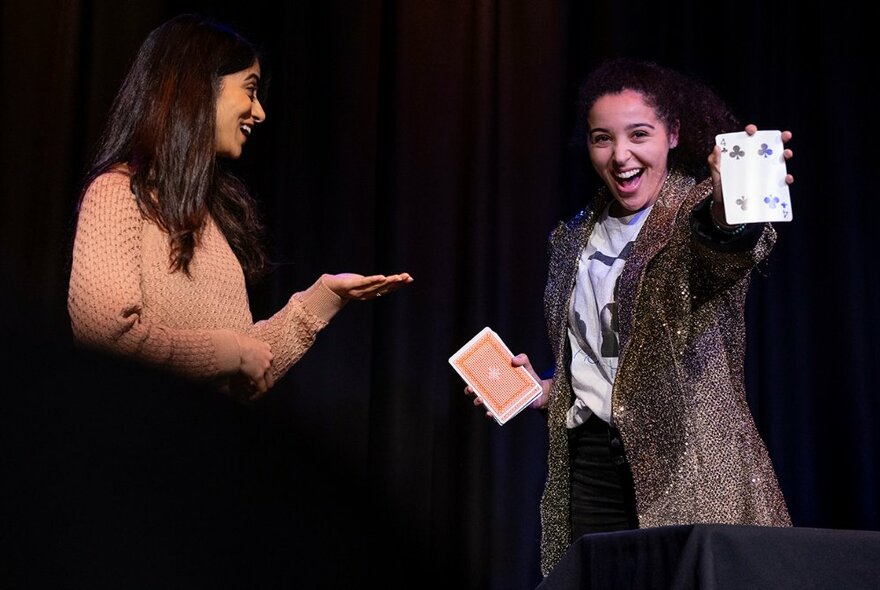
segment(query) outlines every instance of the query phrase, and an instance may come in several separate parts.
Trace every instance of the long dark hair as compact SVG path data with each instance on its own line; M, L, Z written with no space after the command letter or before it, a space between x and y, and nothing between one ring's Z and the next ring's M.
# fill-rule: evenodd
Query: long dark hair
M715 143L715 136L720 133L740 130L741 125L727 104L705 83L653 62L621 57L607 60L594 69L581 85L578 97L575 129L572 141L575 145L585 145L588 132L588 114L595 102L603 96L629 90L640 93L648 105L654 109L659 119L671 130L678 128L678 146L669 152L669 165L677 167L699 180L708 176L707 158Z
M235 253L249 279L258 278L266 269L266 257L262 242L264 227L259 217L256 205L243 183L217 161L215 144L216 106L221 77L250 67L262 57L256 47L231 28L201 15L185 14L169 20L152 31L142 45L115 99L84 189L99 175L121 164L127 164L131 175L131 187L142 213L169 234L171 248L170 269L187 273L199 236L210 213Z

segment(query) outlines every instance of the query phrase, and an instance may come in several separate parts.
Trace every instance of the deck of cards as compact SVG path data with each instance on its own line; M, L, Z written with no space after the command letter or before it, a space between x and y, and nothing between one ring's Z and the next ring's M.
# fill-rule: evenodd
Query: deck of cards
M721 176L724 209L727 221L731 224L773 222L787 222L792 220L792 210L788 186L785 181L787 172L783 152L784 148L780 130L759 130L752 136L745 132L725 133L716 136L716 144L721 147Z
M471 386L481 401L498 423L502 425L512 418L539 396L542 392L542 385L523 367L512 367L513 354L496 333L487 326L478 333L466 344L449 358L449 362L467 384Z

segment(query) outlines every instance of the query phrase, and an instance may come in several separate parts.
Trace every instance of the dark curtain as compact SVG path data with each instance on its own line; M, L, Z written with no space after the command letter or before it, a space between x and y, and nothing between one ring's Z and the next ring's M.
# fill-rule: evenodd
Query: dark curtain
M539 370L552 366L541 310L549 230L582 208L597 185L584 152L569 146L577 83L593 64L613 54L650 58L700 77L715 87L745 122L793 131L793 222L777 224L780 239L769 260L755 275L749 298L747 384L750 401L797 526L875 530L880 528L878 476L878 281L876 271L875 141L867 19L854 7L763 1L666 3L455 1L138 2L12 0L0 12L2 59L2 286L7 341L3 448L4 486L2 537L15 558L0 571L22 584L51 579L56 587L219 587L341 587L369 581L394 587L533 588L540 580L538 503L545 473L546 427L540 414L527 411L500 427L471 405L446 359L483 326L492 326L515 352L527 352ZM416 282L385 300L349 304L266 400L249 409L113 361L72 350L64 304L74 202L110 103L137 48L151 29L176 13L200 11L227 21L264 46L273 81L265 103L268 116L235 166L259 200L268 223L273 272L251 292L255 318L266 317L324 272L411 273Z

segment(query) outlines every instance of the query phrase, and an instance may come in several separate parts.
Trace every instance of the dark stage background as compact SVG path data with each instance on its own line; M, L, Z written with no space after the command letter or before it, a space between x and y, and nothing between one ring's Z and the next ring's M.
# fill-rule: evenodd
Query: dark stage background
M584 153L568 146L577 82L597 60L619 54L651 58L701 77L717 88L745 121L793 131L793 223L778 224L779 242L749 292L748 395L797 526L878 530L878 315L876 169L876 107L869 86L875 66L864 53L870 28L857 6L839 2L812 10L797 2L657 3L635 6L611 2L444 1L140 2L11 0L0 11L2 55L2 264L6 371L1 428L3 576L22 587L342 587L371 581L389 586L512 589L533 588L538 582L538 505L545 469L545 426L539 414L527 411L501 428L471 406L446 358L486 324L497 330L515 352L527 352L539 369L551 365L542 316L546 237L553 227L583 206L596 187ZM236 165L265 209L275 271L252 291L255 317L265 317L323 272L411 272L416 282L385 300L348 305L264 402L245 409L152 372L71 349L65 308L66 256L75 198L110 103L137 48L151 29L177 13L194 9L227 20L267 47L273 80L265 105L268 115Z

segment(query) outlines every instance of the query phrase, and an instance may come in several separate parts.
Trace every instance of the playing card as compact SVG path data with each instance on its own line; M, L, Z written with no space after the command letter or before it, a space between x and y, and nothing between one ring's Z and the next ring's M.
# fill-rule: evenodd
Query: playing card
M511 363L513 354L494 331L487 327L477 334L465 345L449 358L449 362L467 384L471 386L498 423L503 424L512 418L542 393L541 384L534 379L524 367L513 367Z
M783 152L784 148L780 130L760 130L750 136L745 132L725 133L716 136L716 142L721 148L721 177L725 215L729 224L769 222L786 222L792 220L792 210L788 186L784 180L787 173Z

